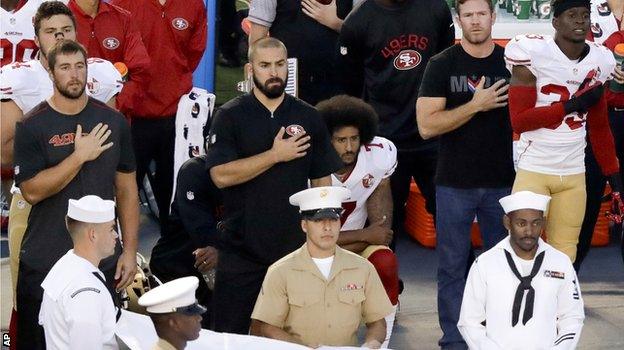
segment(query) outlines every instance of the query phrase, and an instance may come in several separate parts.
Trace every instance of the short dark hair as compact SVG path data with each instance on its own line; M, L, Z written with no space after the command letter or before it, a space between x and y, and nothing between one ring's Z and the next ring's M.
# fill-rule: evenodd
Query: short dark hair
M67 229L70 235L70 237L75 238L77 234L78 234L89 224L87 223L82 222L69 217L70 216L66 216L65 220Z
M41 21L49 18L55 15L65 15L69 17L72 21L75 29L76 27L76 21L74 16L70 9L61 1L46 1L41 4L38 9L34 17L33 21L35 36L38 36L41 25Z
M65 39L56 42L55 44L46 54L50 70L53 72L58 55L62 55L73 54L80 52L83 56L85 64L87 60L87 55L86 51L82 45L72 40Z
M460 13L460 5L464 4L465 3L470 0L455 0L455 6L458 16ZM493 4L491 0L482 0L485 1L487 3L491 13L495 12L494 11L494 7Z
M331 136L337 129L348 126L356 127L359 131L360 141L363 145L371 142L378 130L378 115L372 107L361 99L346 95L338 95L319 103L316 107L324 121Z

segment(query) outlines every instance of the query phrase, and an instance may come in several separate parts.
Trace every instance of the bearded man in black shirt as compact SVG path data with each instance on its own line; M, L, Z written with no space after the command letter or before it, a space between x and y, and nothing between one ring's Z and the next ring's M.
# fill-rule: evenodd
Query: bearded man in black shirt
M331 144L326 126L316 110L304 102L283 92L288 78L286 46L276 38L263 38L252 44L249 53L248 73L253 76L254 90L225 103L216 114L210 131L207 163L211 164L210 175L215 185L223 191L224 215L221 227L223 232L222 248L219 253L214 294L214 329L220 332L247 334L251 321L250 317L268 267L276 261L299 247L305 240L305 235L301 229L299 211L289 203L288 198L293 194L308 187L308 180L312 187L331 185L331 174L344 166Z
M486 250L492 247L507 235L502 220L504 213L498 201L510 193L514 178L512 151L512 133L507 105L507 91L510 74L504 65L504 49L491 40L491 29L496 17L492 4L489 0L459 0L457 4L458 14L457 20L463 32L461 43L453 46L432 58L427 65L421 86L417 103L418 126L423 139L439 136L440 148L435 180L437 205L436 238L439 257L438 276L438 309L440 325L444 334L440 342L442 348L467 348L457 328L465 283L465 276L471 248L471 226L476 216Z

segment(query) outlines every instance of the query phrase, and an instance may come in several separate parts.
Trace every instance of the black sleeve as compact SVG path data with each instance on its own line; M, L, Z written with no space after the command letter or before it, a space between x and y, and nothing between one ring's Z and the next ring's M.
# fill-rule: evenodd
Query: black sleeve
M447 88L449 80L449 60L446 59L446 52L434 56L428 63L425 70L419 90L419 94L418 97L447 97Z
M130 173L136 171L136 161L132 141L130 128L128 123L123 116L119 115L120 123L119 121L121 134L120 137L120 158L117 167L117 172Z
M334 148L330 142L328 131L318 112L314 111L310 117L315 119L315 133L312 137L313 146L312 147L312 165L310 170L309 179L316 179L321 178L339 170L343 165L342 161L337 154Z
M205 167L192 159L182 165L178 174L175 198L178 214L186 231L193 241L195 247L218 246L219 234L216 228L216 222L214 215L218 194L213 192L216 190Z
M17 122L16 127L14 145L15 182L18 187L23 182L35 177L38 173L46 169L46 164L45 153L37 139L31 130L21 122Z
M209 144L207 152L207 161L215 166L224 164L238 159L239 157L237 148L235 124L233 122L233 117L225 110L221 109L216 112L208 137Z
M337 67L338 77L342 91L347 94L357 97L361 97L363 93L364 77L364 63L365 57L358 38L358 34L354 26L357 18L349 15L343 24L340 32L337 53Z
M436 53L442 52L447 48L455 44L455 29L453 19L450 10L448 6L445 2L440 1L442 9L439 24L439 31L440 39L437 44Z

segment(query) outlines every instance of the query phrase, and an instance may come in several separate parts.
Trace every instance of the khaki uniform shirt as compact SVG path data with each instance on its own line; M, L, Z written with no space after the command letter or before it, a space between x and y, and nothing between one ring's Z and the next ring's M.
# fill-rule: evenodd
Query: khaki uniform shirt
M361 322L369 323L380 320L391 313L393 309L377 273L372 264L362 257L337 247L329 278L325 279L310 256L305 243L302 247L281 259L269 267L251 317L283 329L300 342L307 345L318 344L334 346L350 346L357 345L356 333Z
M160 338L159 338L157 343L154 346L152 350L177 350L175 347L165 340Z

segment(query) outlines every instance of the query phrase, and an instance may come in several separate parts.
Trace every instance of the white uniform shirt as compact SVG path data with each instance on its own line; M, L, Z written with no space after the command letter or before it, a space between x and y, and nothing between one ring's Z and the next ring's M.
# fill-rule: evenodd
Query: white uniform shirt
M391 141L381 137L374 137L372 141L366 145L362 145L359 150L356 164L354 168L347 178L342 181L332 173L332 186L341 186L347 188L351 191L351 198L347 201L343 203L344 212L343 217L344 222L341 228L342 231L362 229L364 226L368 217L367 211L366 202L371 195L379 185L382 180L391 176L396 168L397 164L397 150L395 146Z
M71 249L55 264L44 280L41 286L44 290L39 319L39 324L44 327L47 350L88 349L119 349L114 335L116 323L116 310L111 295L103 283L93 273L97 273L104 279L102 272L85 259L76 255Z
M568 59L550 36L534 35L518 35L506 45L505 58L509 71L514 66L526 66L536 78L537 98L536 107L547 106L555 102L566 101L575 94L584 80L589 77L593 83L598 82L604 83L611 75L615 67L615 61L612 53L605 47L596 43L588 42L590 52L579 62ZM521 133L517 147L518 157L518 168L534 172L552 175L572 175L585 172L584 159L584 151L586 144L586 113L573 112L564 117L562 121L551 126Z
M533 317L523 326L522 317L526 301L526 290L520 310L520 321L512 328L512 308L516 290L520 282L513 273L507 261L504 251L510 252L514 262L519 271L523 271L521 260L514 252L507 237L491 249L479 256L470 269L465 288L458 327L465 341L471 349L531 350L544 349L574 349L579 339L584 318L583 302L574 269L568 257L540 239L536 256L545 250L544 260L537 274L530 283L535 290ZM486 321L485 326L480 323Z

